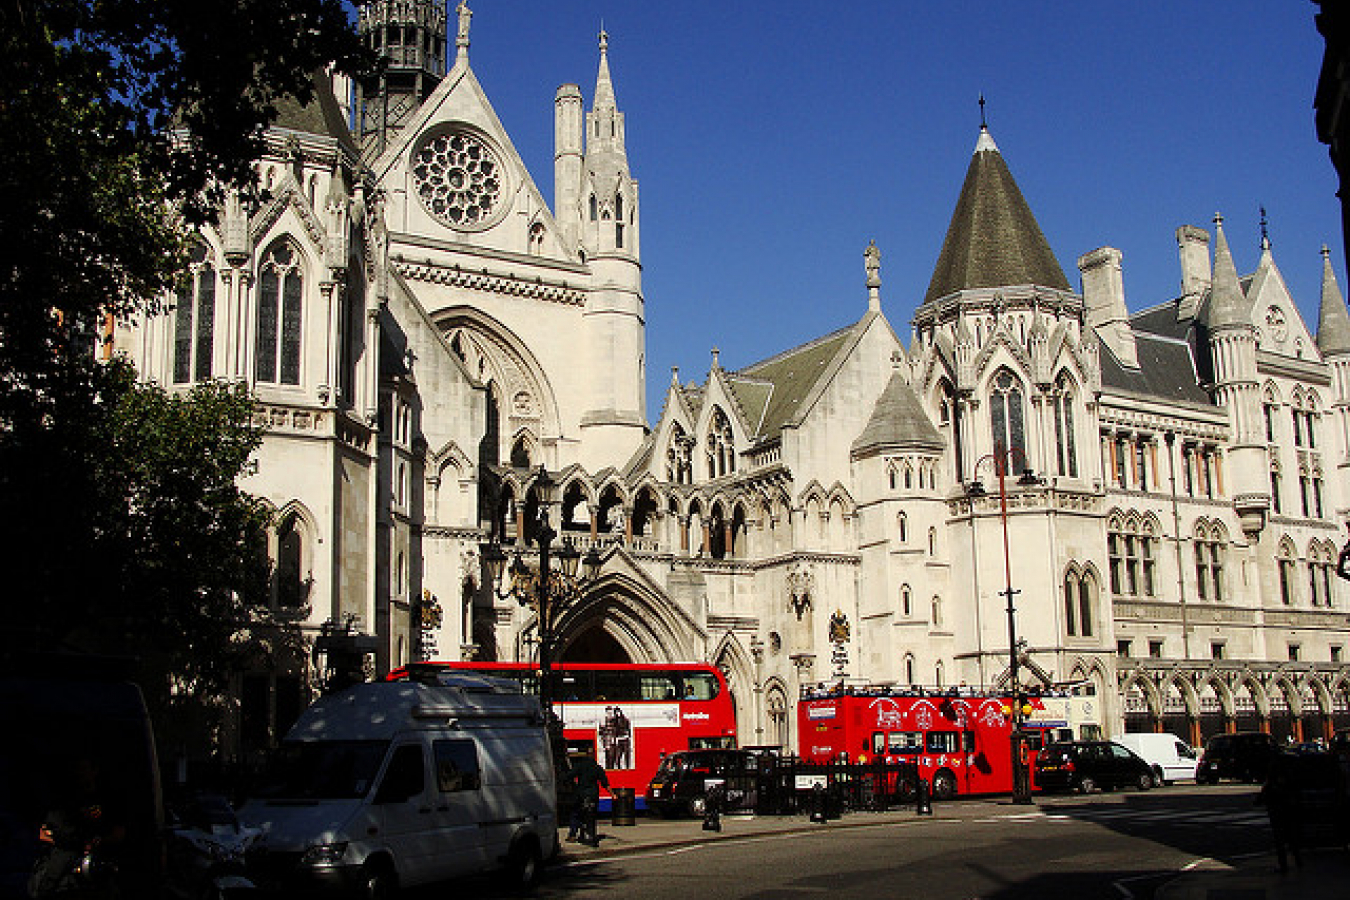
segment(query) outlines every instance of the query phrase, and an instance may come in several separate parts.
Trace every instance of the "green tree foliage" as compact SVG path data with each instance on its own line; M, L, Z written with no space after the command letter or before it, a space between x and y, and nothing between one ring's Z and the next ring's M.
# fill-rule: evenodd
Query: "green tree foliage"
M206 221L227 188L256 192L252 166L279 98L311 99L313 72L331 63L355 75L367 62L341 0L0 0L0 291L0 553L7 624L0 650L57 647L101 638L99 650L145 654L188 686L215 689L222 683L234 648L250 633L248 573L262 571L246 551L264 527L260 508L233 487L258 437L249 424L248 398L236 389L204 387L181 399L139 384L124 365L100 360L112 322L133 312L153 310L183 271L187 226Z

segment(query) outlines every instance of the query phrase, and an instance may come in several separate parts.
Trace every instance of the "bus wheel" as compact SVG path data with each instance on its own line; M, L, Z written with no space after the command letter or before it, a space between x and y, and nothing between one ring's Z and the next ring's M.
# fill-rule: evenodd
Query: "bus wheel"
M932 781L932 794L934 799L941 800L949 800L957 795L957 787L955 777L950 771L943 769L934 775Z

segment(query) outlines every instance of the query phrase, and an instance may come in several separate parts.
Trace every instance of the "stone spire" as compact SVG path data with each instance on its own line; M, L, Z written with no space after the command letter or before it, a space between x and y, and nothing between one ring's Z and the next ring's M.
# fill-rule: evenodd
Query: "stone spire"
M1350 314L1339 288L1331 262L1328 248L1324 245L1321 251L1323 259L1323 268L1318 329L1316 338L1318 346L1324 355L1350 353Z
M594 96L594 109L598 111L602 109L617 109L617 104L610 74L607 52L609 39L606 31L602 29L598 35L599 43L600 57Z
M1215 246L1211 293L1205 323L1212 329L1245 325L1250 325L1247 301L1242 291L1236 267L1223 230L1223 216L1216 213L1214 220L1215 226Z

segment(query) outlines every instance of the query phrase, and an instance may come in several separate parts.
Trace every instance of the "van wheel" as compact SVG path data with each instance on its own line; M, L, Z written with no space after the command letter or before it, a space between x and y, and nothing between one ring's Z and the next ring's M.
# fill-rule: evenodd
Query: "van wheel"
M1153 778L1154 786L1159 787L1167 786L1169 782L1165 780L1163 772L1160 766L1153 766Z
M388 864L368 865L364 872L361 895L366 900L391 900L398 895L398 884L396 874Z
M506 870L509 885L516 890L524 891L534 887L542 877L543 863L538 842L531 836L519 839L512 847L508 855Z
M689 814L696 818L701 818L705 816L707 809L706 796L699 795L692 798L688 801L688 806Z
M931 788L933 798L939 800L949 800L957 795L957 786L954 776L946 770L941 770L933 776Z

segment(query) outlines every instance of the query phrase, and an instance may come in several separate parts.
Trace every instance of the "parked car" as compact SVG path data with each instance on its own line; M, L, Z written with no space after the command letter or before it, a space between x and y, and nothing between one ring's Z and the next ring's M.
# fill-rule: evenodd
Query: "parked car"
M1085 794L1130 786L1146 791L1155 785L1152 767L1136 754L1117 743L1109 741L1076 741L1050 743L1038 753L1035 761L1034 778L1035 785L1044 791L1078 791Z
M1197 783L1214 784L1225 778L1249 782L1261 782L1265 780L1276 749L1275 741L1271 735L1263 732L1239 732L1216 735L1209 739L1196 774Z
M1144 759L1152 768L1155 785L1167 785L1179 780L1194 780L1199 762L1197 751L1175 735L1164 733L1129 733L1115 737L1114 741Z
M724 793L724 810L753 808L756 800L757 755L745 749L702 749L672 753L664 758L648 786L645 800L648 809L662 816L689 815L704 816L709 791L715 786L722 786Z
M249 858L251 875L261 887L290 896L310 888L352 891L373 897L484 870L504 867L515 886L528 887L540 877L543 861L558 849L555 780L551 751L538 701L506 680L456 673L421 681L364 683L320 699L300 716L281 746L268 777L238 814L241 822L262 832Z

